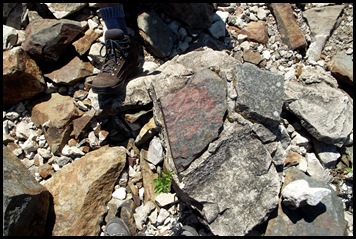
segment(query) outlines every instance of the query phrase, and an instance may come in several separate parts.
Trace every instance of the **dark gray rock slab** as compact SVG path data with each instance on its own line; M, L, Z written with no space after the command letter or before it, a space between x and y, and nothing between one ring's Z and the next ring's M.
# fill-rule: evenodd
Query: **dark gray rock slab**
M277 126L280 119L280 114L282 110L284 93L284 76L268 71L259 69L256 65L248 63L236 65L236 80L235 89L237 94L236 107L236 111L240 113L249 119L270 126Z
M45 232L45 228L47 220L47 216L49 211L50 201L51 196L48 190L42 185L38 183L25 166L7 147L3 146L3 236L43 236Z

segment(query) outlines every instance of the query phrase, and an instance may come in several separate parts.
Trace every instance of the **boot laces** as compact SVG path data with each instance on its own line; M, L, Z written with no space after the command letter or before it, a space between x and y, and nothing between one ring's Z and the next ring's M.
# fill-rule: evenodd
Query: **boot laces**
M128 38L124 38L119 40L108 39L105 41L105 45L101 47L100 51L100 55L102 55L102 50L104 46L105 46L106 50L105 55L102 57L105 57L105 63L102 67L102 72L112 73L113 70L115 65L119 64L119 63L118 59L125 60L128 56L128 51L127 51L130 47Z

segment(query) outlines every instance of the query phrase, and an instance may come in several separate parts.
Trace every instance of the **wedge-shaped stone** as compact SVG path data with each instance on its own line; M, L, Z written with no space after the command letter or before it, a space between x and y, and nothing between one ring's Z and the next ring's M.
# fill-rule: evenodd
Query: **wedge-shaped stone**
M261 142L254 137L250 127L236 124L233 128L232 134L224 134L218 144L218 148L210 156L195 160L200 162L185 175L181 174L183 178L180 184L182 191L178 190L180 198L188 202L197 208L208 223L211 230L214 235L223 236L242 236L247 234L252 228L266 220L269 213L277 207L280 185L278 173L272 163L272 159L269 153Z
M292 8L290 3L271 3L271 7L278 26L278 29L281 35L282 40L291 50L295 50L301 48L306 47L307 43L305 39L304 34L299 27L298 23L295 18L293 12Z

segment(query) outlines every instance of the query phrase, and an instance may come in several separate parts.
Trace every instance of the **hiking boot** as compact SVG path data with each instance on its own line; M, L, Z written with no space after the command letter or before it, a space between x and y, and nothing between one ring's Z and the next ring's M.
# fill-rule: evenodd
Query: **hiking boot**
M187 225L186 225L182 227L182 233L181 231L180 236L199 236L198 232L192 227Z
M138 50L136 45L134 41L129 36L125 35L121 29L108 29L105 34L105 45L106 51L105 56L105 62L102 67L101 71L94 79L91 86L94 93L103 94L112 94L119 91L120 89L124 87L127 79L132 76L139 72L140 66L140 62L138 56ZM104 45L103 45L100 51L101 52Z
M104 232L105 236L132 236L128 227L121 218L115 217L111 219L110 219L106 226L105 230Z

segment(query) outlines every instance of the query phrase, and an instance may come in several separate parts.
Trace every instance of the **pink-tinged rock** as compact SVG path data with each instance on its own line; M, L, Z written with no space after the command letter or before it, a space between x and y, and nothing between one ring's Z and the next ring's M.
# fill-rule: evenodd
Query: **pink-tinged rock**
M216 138L223 123L223 118L226 111L226 86L224 81L215 73L206 69L195 74L189 83L184 87L174 92L160 98L165 125L168 136L171 151L173 159L178 170L181 171L188 167L193 160L204 150L210 142Z
M24 51L20 47L16 47L12 49L3 52L3 105L6 107L11 106L23 100L31 99L33 97L44 91L45 87L45 83L40 69L34 60Z
M304 35L300 28L296 19L294 16L292 8L290 3L271 3L272 12L276 20L278 27L279 32L281 36L282 41L292 50L296 50L297 49L306 47L307 45Z

